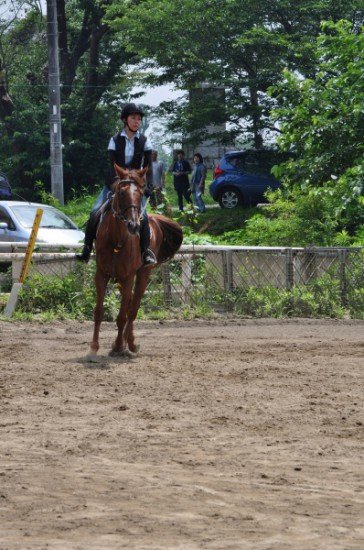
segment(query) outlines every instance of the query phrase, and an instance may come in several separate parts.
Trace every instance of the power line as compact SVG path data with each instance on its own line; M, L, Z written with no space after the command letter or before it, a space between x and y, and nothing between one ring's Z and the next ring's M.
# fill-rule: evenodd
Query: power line
M120 90L120 86L116 84L108 85L99 85L77 84L72 84L68 85L60 83L60 88L71 88L90 89L94 88L98 89L102 88L107 89L115 89ZM34 84L31 83L27 84L11 84L11 88L25 89L32 88L48 88L48 84Z

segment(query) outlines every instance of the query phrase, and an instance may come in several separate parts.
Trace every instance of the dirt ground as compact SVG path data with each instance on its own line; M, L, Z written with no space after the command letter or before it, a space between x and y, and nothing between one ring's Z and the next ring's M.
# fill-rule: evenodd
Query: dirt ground
M36 323L0 322L0 400L0 549L114 550L123 549L153 550L168 549L339 550L364 549L364 322L348 321L222 319L196 322L137 322L136 331L142 346L139 357L118 359L107 355L115 335L115 323L103 323L98 363L86 359L92 332L92 323L70 322Z

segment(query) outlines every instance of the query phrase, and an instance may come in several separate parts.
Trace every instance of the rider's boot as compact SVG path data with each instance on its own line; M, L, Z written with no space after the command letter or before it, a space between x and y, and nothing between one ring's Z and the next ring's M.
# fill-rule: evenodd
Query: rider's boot
M100 217L100 211L91 212L91 213L86 225L85 234L84 244L82 252L80 254L76 254L76 259L80 261L87 262L89 261L91 254L94 240L96 237L96 232Z
M140 234L140 243L143 265L146 266L154 265L158 262L153 252L150 248L150 229L149 222L147 214L145 214L142 219L141 223Z

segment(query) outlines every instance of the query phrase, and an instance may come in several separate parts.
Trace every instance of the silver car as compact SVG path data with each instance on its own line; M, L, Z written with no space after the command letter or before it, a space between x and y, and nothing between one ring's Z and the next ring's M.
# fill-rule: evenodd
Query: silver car
M43 212L40 225L37 236L36 243L41 244L47 244L63 246L70 246L74 248L80 245L84 238L84 234L74 223L74 222L63 213L52 206L29 202L11 201L0 201L0 243L13 242L28 242L33 225L37 209L41 208Z

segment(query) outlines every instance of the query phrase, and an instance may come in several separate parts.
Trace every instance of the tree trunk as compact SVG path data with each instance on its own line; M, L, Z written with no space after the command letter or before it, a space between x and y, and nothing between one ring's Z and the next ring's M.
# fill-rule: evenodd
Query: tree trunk
M4 122L7 134L9 136L13 135L13 131L10 125L6 122L6 118L10 116L14 110L14 106L12 101L7 91L6 76L5 72L2 68L2 63L0 59L0 119Z
M250 100L252 108L252 126L254 145L256 150L262 149L263 145L263 138L261 133L262 129L261 116L258 95L258 91L256 87L250 82L249 88L250 94Z

